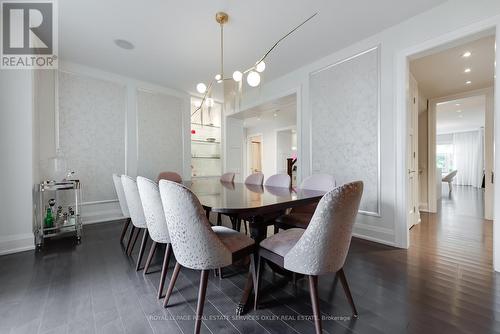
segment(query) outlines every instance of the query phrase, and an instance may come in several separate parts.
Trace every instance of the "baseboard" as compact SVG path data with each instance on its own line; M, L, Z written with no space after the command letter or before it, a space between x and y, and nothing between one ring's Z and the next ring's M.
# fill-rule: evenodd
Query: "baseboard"
M26 234L21 234L5 237L0 238L0 256L20 252L27 251L35 249L34 241L34 237L32 233Z
M371 225L364 223L356 223L354 226L353 236L362 239L394 247L397 247L395 243L395 237L394 230L387 228L376 226ZM366 231L363 233L362 231Z

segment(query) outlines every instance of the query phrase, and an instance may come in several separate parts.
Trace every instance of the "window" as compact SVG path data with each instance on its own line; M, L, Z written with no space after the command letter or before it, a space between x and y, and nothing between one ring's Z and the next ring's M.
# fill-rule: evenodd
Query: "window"
M454 170L453 162L454 148L453 144L438 144L436 148L436 158L437 168L441 168L443 173L448 173Z

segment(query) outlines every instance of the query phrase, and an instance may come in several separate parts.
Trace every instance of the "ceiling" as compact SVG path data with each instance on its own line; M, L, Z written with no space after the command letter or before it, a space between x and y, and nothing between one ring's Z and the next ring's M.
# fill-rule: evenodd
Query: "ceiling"
M232 117L243 120L244 126L246 128L256 127L262 124L277 123L277 124L284 123L296 123L296 94L291 94L254 107L247 109L236 114Z
M462 99L454 100L438 104L436 108L436 126L437 134L442 134L467 131L476 130L485 125L485 95L481 96L476 96Z
M231 16L225 28L225 50L226 74L250 66L280 38L292 28L315 12L320 13L276 48L269 58L262 80L271 80L409 18L445 2L445 0L380 0L376 1L362 0L343 1L321 0L304 1L298 0L254 1L230 0L197 1L193 0L174 1L170 0L130 1L113 0L65 0L59 2L59 50L61 59L86 65L189 92L195 91L195 85L201 81L209 82L218 71L219 61L219 27L214 18L215 12L223 10ZM120 49L112 42L116 39L124 39L134 44L134 50Z
M458 46L414 60L410 64L410 69L418 83L419 90L428 99L456 94L472 90L493 86L494 78L495 36L487 36ZM471 52L471 56L467 58L461 56L467 51ZM469 73L463 72L467 68L471 68ZM465 83L470 80L470 84Z

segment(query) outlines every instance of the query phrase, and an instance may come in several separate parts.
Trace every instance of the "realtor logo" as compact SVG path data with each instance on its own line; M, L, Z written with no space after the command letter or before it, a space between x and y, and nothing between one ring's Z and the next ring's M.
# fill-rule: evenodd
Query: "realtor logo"
M6 1L2 2L2 19L1 66L2 69L52 69L57 68L57 28L55 20L57 17L55 9L55 3L52 1L35 1L30 2L16 1Z

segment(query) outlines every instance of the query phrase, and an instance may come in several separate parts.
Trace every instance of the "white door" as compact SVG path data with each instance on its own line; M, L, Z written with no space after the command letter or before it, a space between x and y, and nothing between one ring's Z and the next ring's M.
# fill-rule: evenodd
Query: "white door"
M408 215L407 219L409 228L420 222L419 207L418 174L418 88L416 80L410 72L410 77L408 94L407 121L408 125L407 126L407 153L408 151L407 162L408 192L408 204L407 209Z

